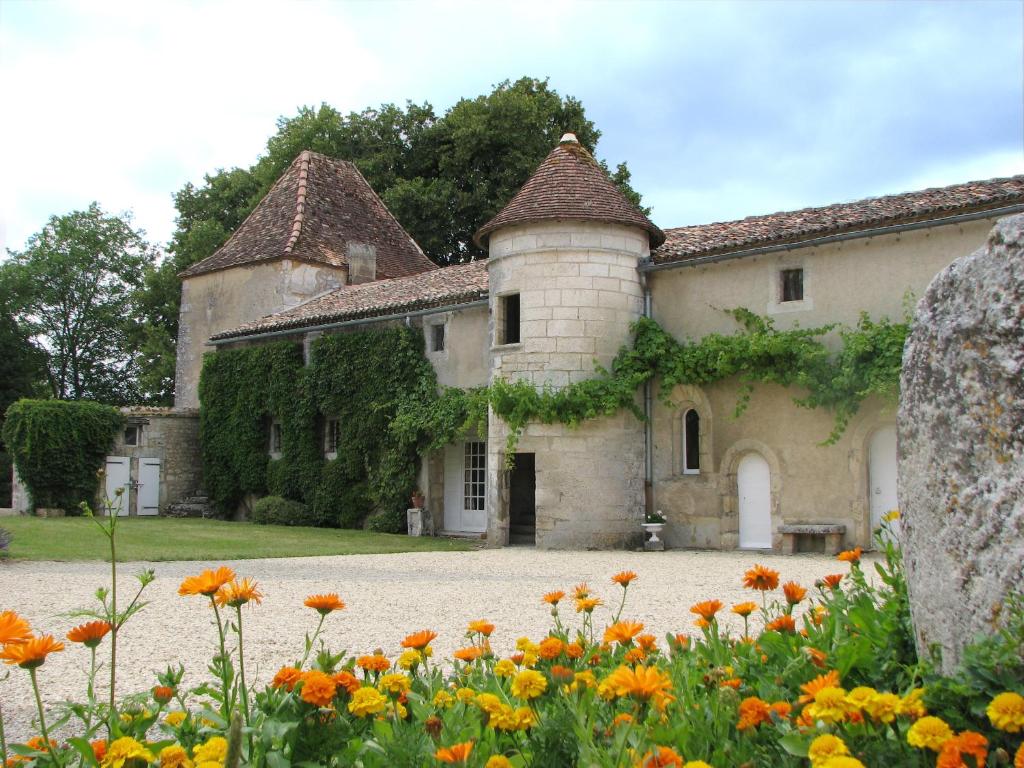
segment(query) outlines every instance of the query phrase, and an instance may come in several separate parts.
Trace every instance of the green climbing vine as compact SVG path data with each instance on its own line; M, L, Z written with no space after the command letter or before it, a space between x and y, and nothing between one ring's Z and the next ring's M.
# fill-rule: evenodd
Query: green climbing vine
M312 521L322 525L359 526L372 513L384 529L399 529L405 504L414 486L418 458L474 430L486 435L489 410L508 426L506 453L510 460L521 433L530 422L572 426L626 409L643 419L637 393L645 383L659 382L659 397L668 404L677 385L707 385L734 377L741 383L735 414L745 411L756 385L769 383L804 390L794 401L803 407L828 409L833 415L833 428L823 443L836 443L867 396L896 399L907 324L861 317L856 328L829 326L780 330L769 320L741 308L729 312L740 326L735 334L711 334L696 342L677 340L650 318L634 324L634 344L622 348L609 369L598 367L596 377L558 389L502 380L467 390L439 387L432 367L423 354L423 335L415 329L393 328L320 337L312 346L310 364L304 365L300 344L285 342L220 352L207 358L200 381L202 458L209 493L226 515L249 495L272 494L306 504ZM338 418L340 425L336 459L324 459L324 420ZM271 422L281 424L281 457L268 456ZM827 337L835 330L835 342L830 348Z

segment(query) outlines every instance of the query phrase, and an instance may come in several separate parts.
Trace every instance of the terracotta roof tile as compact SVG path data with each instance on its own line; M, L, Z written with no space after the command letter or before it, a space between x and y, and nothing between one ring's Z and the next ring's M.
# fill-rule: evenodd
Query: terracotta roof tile
M691 261L698 258L778 244L795 243L829 235L928 220L964 213L1024 204L1024 175L1014 177L964 183L946 187L866 199L853 202L745 218L741 220L667 229L665 243L652 252L651 259L654 264Z
M608 222L633 226L646 230L650 235L651 248L664 242L664 234L634 205L628 201L586 149L581 146L574 135L567 133L520 190L498 215L481 227L474 236L474 241L483 248L490 234L501 227L549 220L568 219Z
M484 260L436 269L427 273L342 287L290 309L215 335L214 340L242 337L266 332L301 328L328 323L376 317L436 307L468 303L487 296L488 288L487 262Z
M305 150L300 154L223 246L214 254L183 271L180 276L187 277L227 268L282 258L289 258L341 267L347 266L349 245L366 244L375 246L377 274L380 278L399 277L438 268L425 255L392 215L353 164Z

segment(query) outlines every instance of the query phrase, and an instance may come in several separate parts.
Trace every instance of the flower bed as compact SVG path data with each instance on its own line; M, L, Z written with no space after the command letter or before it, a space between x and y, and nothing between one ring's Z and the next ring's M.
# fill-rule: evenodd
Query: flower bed
M478 766L815 766L1024 766L1024 662L1021 658L1024 616L1017 601L1006 605L1004 630L967 651L963 672L953 679L937 677L914 650L899 551L887 544L884 561L876 565L878 585L868 582L857 549L840 555L840 572L813 585L779 584L779 573L757 564L741 576L753 599L727 607L712 597L691 607L697 629L656 639L628 617L627 600L635 572L616 573L608 587L596 590L584 584L538 597L551 608L551 629L546 637L520 638L511 657L499 658L490 650L497 628L483 619L468 624L464 646L449 659L435 658L431 644L440 632L463 634L462 630L439 626L396 639L394 648L349 654L325 647L320 635L326 623L344 620L344 603L337 594L312 595L304 602L312 623L304 645L262 690L246 686L245 616L265 598L258 584L221 567L183 580L178 593L211 606L215 648L208 682L188 691L182 686L183 668L167 669L151 691L101 702L92 694L97 652L110 652L111 691L116 687L117 632L138 609L150 576L142 575L137 598L124 610L112 603L113 590L100 593L101 609L86 623L67 632L67 643L80 645L93 661L84 701L47 713L39 702L40 735L23 745L1 744L10 765L176 766L291 765L417 766L447 764ZM51 636L35 635L18 615L0 613L1 658L45 687L47 655L74 650ZM744 631L730 634L718 622L726 611L743 618ZM64 741L49 739L49 730L63 720L77 735ZM606 601L613 615L609 625L597 625L594 610ZM754 636L749 618L760 613L765 629ZM117 517L102 522L114 543Z

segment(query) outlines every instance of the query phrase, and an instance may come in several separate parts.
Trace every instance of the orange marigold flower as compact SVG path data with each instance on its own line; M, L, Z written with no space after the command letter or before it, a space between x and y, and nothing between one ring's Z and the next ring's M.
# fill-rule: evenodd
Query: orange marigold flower
M632 571L623 571L614 575L611 579L614 583L620 584L624 588L628 586L632 581L638 578L638 575Z
M668 691L673 687L669 676L656 667L646 667L641 665L634 668L626 666L620 666L607 677L604 682L614 691L617 696L631 696L638 699L647 700L654 696Z
M574 599L579 600L586 598L590 595L590 589L586 582L582 582L574 587L573 594Z
M624 621L620 621L606 628L603 637L603 642L608 643L617 643L625 645L631 643L633 639L643 631L644 627L643 623Z
M235 572L230 568L222 566L214 570L207 569L197 576L191 576L184 579L179 587L179 596L199 595L212 596L224 585L235 579Z
M599 598L593 598L588 597L584 598L576 598L576 609L577 613L591 613L595 607L603 604L603 601Z
M839 673L835 670L832 670L816 677L807 683L801 685L800 688L803 693L798 699L798 703L803 704L813 701L817 693L824 688L835 687L839 687L840 681Z
M802 601L806 595L807 590L793 581L783 584L783 591L787 602L791 605L795 605Z
M830 574L822 578L821 583L833 590L838 588L845 575L846 574Z
M107 750L107 741L104 739L98 739L90 742L90 746L97 761L102 761L106 754Z
M409 635L401 642L401 646L405 648L413 648L417 650L421 650L428 646L432 640L439 636L437 633L430 630L423 630Z
M304 605L313 609L323 616L325 616L334 611L343 610L346 606L337 593L327 593L323 594L315 594L307 596L304 601Z
M767 631L786 632L794 632L796 629L795 621L791 615L783 614L766 625L765 628Z
M1014 768L1024 768L1024 742L1022 742L1015 755L1014 762Z
M568 683L573 681L575 677L575 672L571 669L561 665L553 665L548 671L554 683Z
M710 622L715 619L715 615L722 609L723 605L721 601L716 599L712 600L702 601L690 607L690 612L699 615L706 621Z
M234 580L220 588L215 594L215 599L218 605L222 606L239 607L250 602L260 605L263 595L259 590L256 582L247 577L240 582Z
M480 633L486 637L491 635L495 629L495 625L485 620L477 620L469 623L468 628L468 632L475 633Z
M338 688L342 688L350 694L353 693L361 687L360 681L346 669L334 674L332 678Z
M67 633L66 638L70 641L84 644L86 647L93 648L97 646L111 629L111 625L105 620L89 622L78 626L74 628Z
M151 691L155 701L160 704L165 704L171 701L174 696L174 688L167 686L155 686Z
M292 691L295 685L302 676L302 671L294 667L290 667L286 666L281 668L276 674L271 683L271 687L278 688L284 687L289 691Z
M302 685L300 696L306 702L319 707L330 707L336 692L336 684L332 677L319 670L311 670L303 673L301 677Z
M537 653L543 659L548 660L552 660L561 655L564 649L564 645L563 641L556 637L548 637L540 642Z
M24 642L31 639L31 632L29 624L26 620L13 611L7 610L0 613L0 645L4 645Z
M743 602L732 606L731 611L732 612L742 617L747 617L757 609L756 603L752 602Z
M763 723L771 721L771 706L763 700L755 696L751 696L744 699L740 704L738 709L739 719L737 726L737 730L745 730L754 728Z
M546 594L542 597L542 601L552 605L556 605L564 598L566 593L563 591L553 591Z
M988 740L981 734L971 731L964 731L944 743L937 759L936 768L979 768L986 765L988 751ZM963 755L970 755L975 760L973 764L966 763L963 759Z
M836 556L838 560L854 564L859 563L863 550L859 546L852 549L841 552Z
M650 751L645 754L638 765L642 768L683 768L684 762L682 757L671 748L663 746L658 746L654 751Z
M446 763L465 763L472 751L474 744L473 740L472 741L456 744L450 747L445 747L439 748L435 754L435 758L440 761Z
M771 711L780 719L784 720L788 718L792 711L792 707L787 701L775 701L770 706Z
M375 654L371 655L366 655L358 657L355 664L367 672L386 672L390 667L390 662L386 657L381 654Z
M44 663L48 654L64 650L64 644L55 640L51 634L37 637L33 637L23 642L6 644L0 652L0 659L10 665L16 665L25 669L35 669Z
M483 654L483 649L476 646L471 646L455 650L453 654L454 658L468 663L479 659Z
M731 688L735 690L738 690L742 683L741 679L737 678L731 678L720 681L720 687L725 688Z
M580 643L576 642L566 644L565 653L570 659L580 659L584 654L584 648Z
M779 581L779 572L755 563L755 566L744 574L743 585L747 588L764 591L768 591L773 590L778 587Z

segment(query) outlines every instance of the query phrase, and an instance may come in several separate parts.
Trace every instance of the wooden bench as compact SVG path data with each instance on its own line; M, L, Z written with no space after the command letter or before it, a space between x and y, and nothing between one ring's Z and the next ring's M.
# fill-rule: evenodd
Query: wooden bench
M819 536L824 537L826 554L836 554L841 551L843 538L847 528L842 524L811 524L785 524L778 527L778 533L782 534L782 545L781 550L783 554L793 554L797 551L796 547L798 536Z

